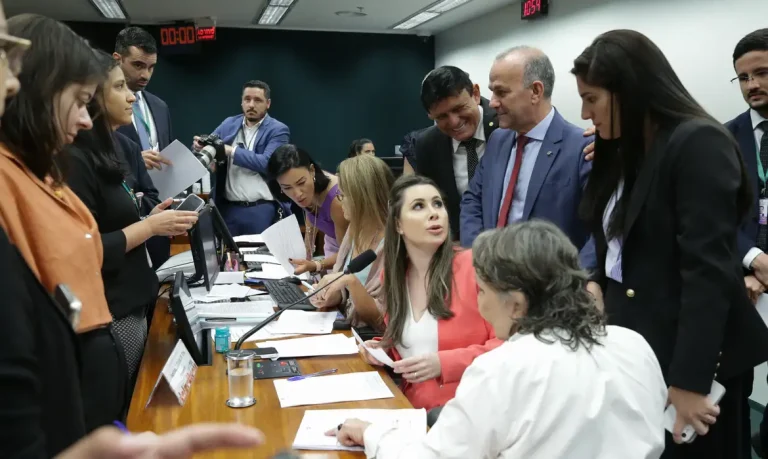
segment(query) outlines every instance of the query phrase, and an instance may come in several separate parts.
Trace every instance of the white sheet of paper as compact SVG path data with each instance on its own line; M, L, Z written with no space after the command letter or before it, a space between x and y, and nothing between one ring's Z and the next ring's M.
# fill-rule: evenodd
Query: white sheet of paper
M209 296L204 286L196 287L190 288L190 294L196 303L211 303L221 301L224 299L228 299L230 296L223 297ZM267 292L262 290L251 289L247 296L252 297L258 295L267 295Z
M196 306L199 316L203 318L220 317L230 317L248 319L265 319L274 313L275 302L266 297L266 301L262 300L243 302L232 302L200 304Z
M761 294L758 299L756 306L757 311L764 322L768 327L768 294Z
M312 337L298 338L279 341L269 341L257 344L257 347L275 347L279 356L283 358L310 357L338 355L350 355L357 354L358 350L353 337L347 337L341 334L333 334Z
M337 375L321 376L292 381L285 379L274 380L275 389L282 408L297 406L326 404L349 401L357 401L390 398L395 397L377 371L361 372Z
M262 265L262 271L257 271L247 272L246 277L251 279L274 280L279 280L288 277L297 277L302 280L309 280L309 273L305 273L299 276L295 276L284 269L282 265L278 264L271 264L267 263Z
M276 340L298 336L295 334L287 334L271 333L271 323L245 340L245 342L249 342L269 340ZM248 331L253 327L250 326L229 326L231 342L236 342ZM211 338L215 340L215 329L211 329Z
M270 252L275 256L286 272L293 273L295 268L290 264L289 259L306 259L306 250L297 219L295 215L292 215L279 221L263 231L261 235Z
M254 290L247 286L232 284L226 284L222 285L214 285L207 295L207 298L216 298L220 299L233 298L242 298L251 295Z
M293 310L287 310L281 314L275 325L274 331L282 333L321 334L330 334L333 330L333 323L336 319L337 315L337 311L327 312L313 312Z
M235 243L244 242L244 243L263 244L264 240L260 234L255 234L251 235L246 235L234 236L233 239Z
M280 263L274 256L265 254L248 253L244 255L244 262L259 262L263 263L280 265Z
M367 346L361 338L356 332L353 327L352 330L353 335L358 343L364 347L369 354L377 360L382 363L390 367L393 367L394 362L384 350L380 348L375 348Z
M151 169L147 171L158 192L161 201L177 195L208 174L208 170L196 159L194 155L184 144L177 140L173 142L160 152L160 156L169 160L174 164L170 166L164 164L162 170Z
M306 410L292 446L293 449L302 450L314 450L329 451L333 450L346 451L363 451L363 447L349 447L341 445L335 437L326 436L325 432L334 428L348 419L358 419L375 424L395 425L417 438L426 435L427 421L426 411L422 409L399 409L395 410L377 409L350 409L348 410Z
M244 284L244 273L241 271L231 271L233 272L222 271L216 276L215 285L236 284Z

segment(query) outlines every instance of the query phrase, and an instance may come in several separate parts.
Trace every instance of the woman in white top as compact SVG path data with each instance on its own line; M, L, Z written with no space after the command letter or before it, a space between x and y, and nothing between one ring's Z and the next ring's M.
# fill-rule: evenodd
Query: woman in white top
M507 340L503 345L477 358L465 372L454 399L448 402L430 433L405 431L393 425L374 425L358 420L348 420L330 433L345 445L364 445L367 456L380 459L399 458L477 458L574 459L659 458L664 448L663 414L668 393L658 362L651 348L639 334L627 329L604 325L604 317L586 289L587 274L579 268L578 252L565 235L551 223L530 221L482 234L473 245L473 263L477 274L479 307L482 315L492 324L498 337Z

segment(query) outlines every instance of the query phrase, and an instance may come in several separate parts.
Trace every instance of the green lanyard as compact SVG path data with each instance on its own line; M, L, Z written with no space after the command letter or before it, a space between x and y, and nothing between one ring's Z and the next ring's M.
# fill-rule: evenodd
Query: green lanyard
M122 184L123 189L128 193L137 209L137 210L140 214L140 206L138 201L132 189L130 189L127 185L125 181L123 181Z
M760 191L761 197L765 193L766 189L766 171L762 163L760 156L760 145L756 145L756 149L757 165L758 175L762 184L762 187ZM764 135L768 135L768 132L764 132L763 136Z

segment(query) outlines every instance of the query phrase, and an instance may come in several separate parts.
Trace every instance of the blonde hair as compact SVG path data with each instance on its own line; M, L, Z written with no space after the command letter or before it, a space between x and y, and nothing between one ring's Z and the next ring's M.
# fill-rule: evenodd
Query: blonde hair
M339 185L348 209L351 213L348 230L353 246L353 250L364 251L375 236L384 230L387 218L389 194L395 179L387 164L380 159L372 155L363 155L347 159L341 162L338 169Z

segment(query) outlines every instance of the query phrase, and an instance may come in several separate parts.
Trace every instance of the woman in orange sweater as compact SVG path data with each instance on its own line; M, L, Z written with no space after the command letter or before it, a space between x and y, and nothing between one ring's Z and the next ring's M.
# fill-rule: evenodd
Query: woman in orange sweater
M404 176L395 183L390 195L390 204L385 236L384 256L387 261L384 273L384 295L386 331L381 342L369 341L367 345L384 347L395 361L393 370L403 377L402 390L414 407L430 409L444 404L454 397L457 386L465 370L476 357L500 345L501 341L496 339L492 326L483 319L478 310L476 280L470 251L456 251L453 246L447 212L440 192L431 180L420 176ZM383 365L362 348L363 358L372 365Z

